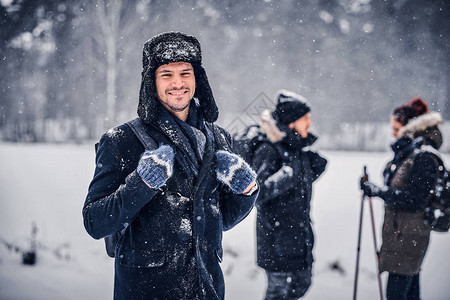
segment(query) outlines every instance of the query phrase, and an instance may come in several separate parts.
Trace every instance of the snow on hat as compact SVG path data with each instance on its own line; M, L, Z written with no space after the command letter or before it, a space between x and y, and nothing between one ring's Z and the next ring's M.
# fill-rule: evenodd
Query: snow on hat
M310 106L306 98L293 92L285 90L279 90L276 95L277 103L275 111L272 112L273 117L278 123L283 125L287 125L293 122L302 117L306 114L311 111Z
M158 67L162 65L174 62L185 62L189 63L193 66L196 82L196 90L194 95L199 101L205 120L209 122L215 122L218 117L218 111L208 79L205 71L201 64L202 59L201 48L200 44L196 37L184 33L171 31L159 34L153 37L144 44L143 53L143 67L138 109L138 116L146 123L150 123L158 114L159 100L156 89L155 80L155 72Z
M414 97L409 101L405 104L394 109L393 114L392 114L394 119L403 125L405 125L412 119L429 112L428 106L425 101L418 97Z

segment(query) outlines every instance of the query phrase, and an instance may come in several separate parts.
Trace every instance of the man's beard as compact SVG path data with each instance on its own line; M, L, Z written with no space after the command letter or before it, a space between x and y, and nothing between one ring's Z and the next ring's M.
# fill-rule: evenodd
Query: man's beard
M190 102L188 102L185 106L181 108L173 106L169 104L166 105L172 110L176 112L181 112L183 111L189 106Z
M166 103L169 108L175 112L181 112L183 111L189 106L190 102L193 99L189 99L189 102L184 106L180 108L172 105L171 105L168 100L167 103ZM166 93L172 92L172 91L187 90L189 94L190 90L188 87L182 86L184 87L178 88L173 88L166 90Z

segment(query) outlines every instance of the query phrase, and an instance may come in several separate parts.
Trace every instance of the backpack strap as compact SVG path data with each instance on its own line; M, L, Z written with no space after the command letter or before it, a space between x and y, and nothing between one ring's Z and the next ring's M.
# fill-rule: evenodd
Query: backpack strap
M125 123L127 125L128 125L133 132L139 140L142 143L146 150L150 150L157 149L158 145L154 139L150 137L150 136L147 132L145 127L140 118L137 118L132 120ZM122 235L124 235L126 227L124 229L114 234L105 237L104 239L106 251L109 257L114 258L115 256L116 247ZM98 142L95 146L97 151Z
M259 134L260 130L260 125L256 124L252 124L252 125L246 127L246 128L242 134L239 135L244 137L247 136L248 136L250 131L254 128L256 128L256 131L257 129Z
M436 185L439 179L443 179L446 175L445 174L447 171L446 167L442 158L440 154L434 147L428 145L425 145L421 146L420 150L423 154L425 152L431 154L436 164L437 169L436 173L436 177L434 185Z
M213 124L205 123L212 129L215 141L217 145L220 150L225 150L233 153L232 148L229 142L226 138L225 134L217 125Z
M444 162L439 152L433 147L429 145L424 145L419 149L423 152L427 152L433 154L433 155L436 159L439 165L444 167L445 168Z
M145 149L150 150L157 149L158 145L154 139L148 134L146 129L140 118L136 118L126 123L131 129L139 140L144 145Z

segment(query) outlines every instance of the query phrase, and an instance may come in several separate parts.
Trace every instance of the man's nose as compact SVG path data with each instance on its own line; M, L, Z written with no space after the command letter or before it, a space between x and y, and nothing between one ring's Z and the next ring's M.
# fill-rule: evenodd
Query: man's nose
M176 87L182 87L184 84L184 79L180 76L174 76L172 83L173 86Z

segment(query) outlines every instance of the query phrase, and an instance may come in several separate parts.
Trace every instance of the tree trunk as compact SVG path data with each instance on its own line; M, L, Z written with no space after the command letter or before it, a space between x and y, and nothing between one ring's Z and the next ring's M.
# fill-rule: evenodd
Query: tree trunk
M97 5L99 20L105 41L106 69L106 103L107 107L106 122L108 127L116 122L116 90L117 68L117 43L118 37L121 6L122 4L121 0L113 0L109 1L97 0Z

